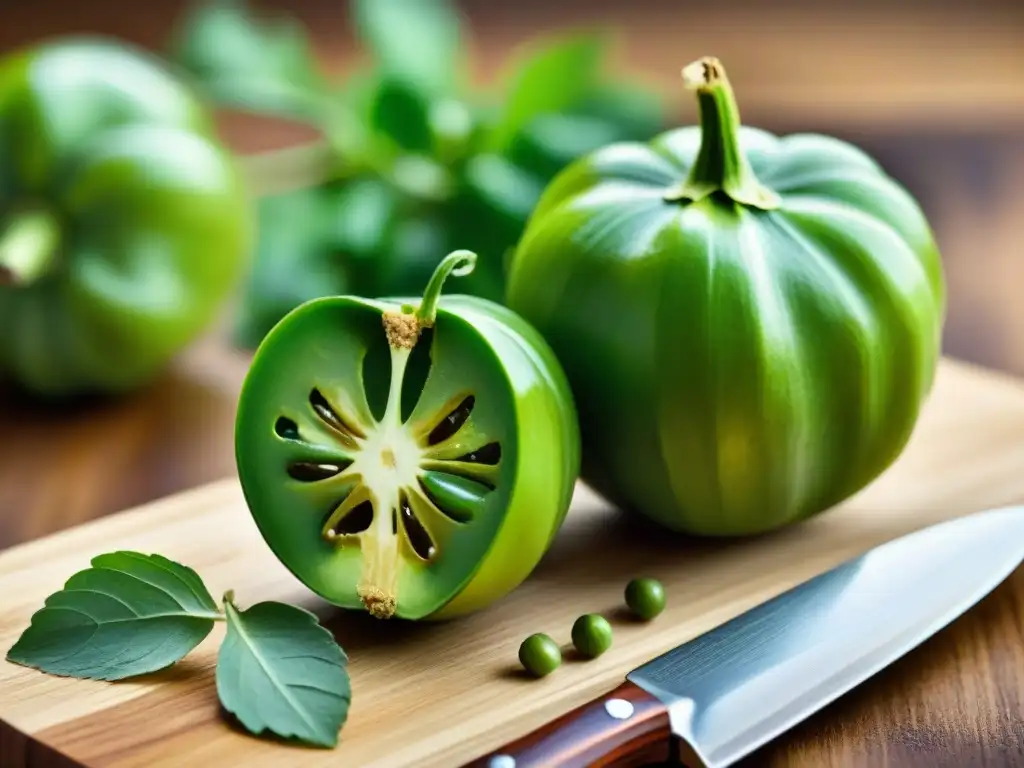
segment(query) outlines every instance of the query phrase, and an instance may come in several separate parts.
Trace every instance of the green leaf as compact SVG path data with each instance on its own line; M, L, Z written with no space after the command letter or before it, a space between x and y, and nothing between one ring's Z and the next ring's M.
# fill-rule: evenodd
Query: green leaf
M576 158L625 137L619 126L608 120L581 114L551 114L538 117L516 136L505 155L509 160L546 180L550 179Z
M457 88L460 69L461 34L462 20L449 0L352 0L351 9L357 33L368 46L380 69L388 76L404 82L433 98Z
M444 255L457 247L452 245L451 230L447 228L442 218L428 211L409 211L394 223L385 249L377 256L375 275L378 295L393 296L417 295L417 291L422 292L434 270Z
M295 738L318 746L331 747L337 745L339 732L347 717L351 696L346 655L330 633L319 624L315 615L298 607L276 602L262 602L240 613L229 594L224 598L228 624L227 633L219 652L216 673L217 691L222 704L254 735L269 731L285 738Z
M467 165L465 179L467 187L472 190L482 203L511 224L510 233L523 227L544 190L544 180L533 175L526 170L497 155L480 154Z
M395 218L399 201L397 194L392 187L378 178L357 179L339 187L332 203L333 215L329 217L329 228L333 247L351 256L370 258L383 248L391 225Z
M401 200L399 193L389 184L377 178L369 177L340 185L333 201L334 214L331 218L331 246L336 253L344 254L346 272L350 280L348 290L355 295L368 296L380 296L380 287L377 280L380 269L380 261L390 247L389 242L399 211Z
M527 125L541 115L569 111L591 93L599 78L599 67L606 43L604 36L596 33L580 33L564 38L558 38L527 53L515 72L507 95L504 111L492 137L493 147L500 152Z
M325 115L333 106L330 102L330 87L320 70L305 29L297 20L287 17L257 17L242 0L207 0L194 6L171 37L170 56L195 79L208 98L222 105L320 124L329 118Z
M479 254L476 270L462 280L470 281L462 289L500 303L503 301L507 250L515 245L544 188L544 179L498 155L480 154L467 164L459 197L452 213L453 226L457 228L459 245Z
M426 153L430 151L433 143L430 121L430 104L423 94L404 81L392 78L385 78L377 89L371 111L371 123L374 129L385 134L405 151Z
M348 284L346 271L333 246L334 190L331 184L300 189L259 199L257 209L259 228L249 276L244 287L234 332L234 343L245 349L255 349L271 328L289 312L303 302L326 295L345 293Z
M75 573L60 591L49 596L28 627L7 654L8 661L56 675L105 680L116 680L160 670L180 660L206 637L221 614L196 572L161 556L121 551L94 557L91 568Z
M616 126L624 139L645 141L651 139L657 131L663 127L664 113L663 97L653 86L647 88L638 78L628 83L614 83L601 85L581 103L579 110L581 114L603 119Z

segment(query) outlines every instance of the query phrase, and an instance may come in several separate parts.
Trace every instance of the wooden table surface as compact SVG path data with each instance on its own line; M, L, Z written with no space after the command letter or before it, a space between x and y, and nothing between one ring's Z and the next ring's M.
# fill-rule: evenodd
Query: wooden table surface
M92 402L70 408L45 408L0 392L0 549L233 473L232 436L235 396L249 358L224 348L213 338L194 347L167 376L146 391L117 402ZM1024 665L1024 567L975 608L906 657L745 762L744 768L869 768L955 768L1024 765L1024 700L1020 691Z

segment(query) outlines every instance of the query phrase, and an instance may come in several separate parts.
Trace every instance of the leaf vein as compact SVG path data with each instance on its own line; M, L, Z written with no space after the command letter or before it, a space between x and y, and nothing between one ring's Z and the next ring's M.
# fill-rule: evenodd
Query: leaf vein
M297 683L290 684L290 688L295 689L314 691L321 693L343 700L349 700L350 696L335 690L322 687L313 684Z
M96 570L105 570L114 573L122 574L139 582L152 587L168 597L176 605L184 609L186 607L175 595L159 584L152 582L130 571L124 570L117 570L106 567L101 567Z
M318 660L333 665L337 664L337 659L328 658L326 657L311 653L305 653L299 654L278 657L278 661L303 660Z
M50 664L61 662L62 663L80 653L84 650L88 648L99 629L99 625L93 619L93 626L89 636L80 645L73 649L68 650L60 656L51 657ZM42 611L55 610L72 610L77 613L84 615L92 621L92 617L79 611L74 611L74 609L50 608L46 608ZM29 654L26 658L30 658Z
M316 724L310 719L310 715L292 695L289 688L278 679L272 668L263 657L253 639L243 625L242 617L232 608L228 608L235 619L234 624L236 630L249 649L252 656L263 671L267 678L279 691L282 696L292 707L314 734L320 730Z
M70 611L84 616L90 619L97 627L115 624L132 623L164 618L178 618L201 619L212 621L219 618L219 614L208 615L185 612L168 612L156 614L135 615L128 617L100 621L78 608L71 606L48 606L43 610L50 611Z
M207 594L201 594L196 591L197 585L205 590L205 586L195 572L183 565L174 563L171 561L156 557L144 560L169 574L183 584L198 603L206 607L213 605L212 597ZM174 570L170 565L176 565L184 570L188 576L188 579ZM136 553L128 553L135 559L143 559L143 556ZM198 580L197 584L192 582L192 575Z
M141 618L141 614L136 609L114 594L99 589L80 587L76 587L65 590L65 594L71 594L82 593L99 595L111 599L125 607L132 615L135 618ZM97 620L89 614L85 614L98 623L104 623ZM84 611L80 610L77 612L84 613Z

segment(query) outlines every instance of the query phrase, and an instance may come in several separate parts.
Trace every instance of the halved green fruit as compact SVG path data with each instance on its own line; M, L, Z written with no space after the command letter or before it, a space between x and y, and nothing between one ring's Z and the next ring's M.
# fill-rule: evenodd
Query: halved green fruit
M478 610L514 589L528 576L549 546L568 509L580 464L580 441L574 403L562 369L547 344L534 329L505 307L473 296L439 296L445 277L472 271L476 255L458 250L440 263L417 309L411 299L377 300L346 296L315 299L293 310L272 329L258 349L241 391L236 420L236 461L245 499L263 536L282 563L309 588L337 606L365 609L377 617L446 618Z

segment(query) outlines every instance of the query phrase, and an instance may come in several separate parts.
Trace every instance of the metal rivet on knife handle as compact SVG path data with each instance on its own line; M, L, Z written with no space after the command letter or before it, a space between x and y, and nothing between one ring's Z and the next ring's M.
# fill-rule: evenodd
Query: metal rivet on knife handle
M632 716L634 712L634 707L630 702L623 699L614 698L606 701L604 705L606 711L610 717L619 720L625 720Z
M565 713L544 725L467 764L461 768L554 768L558 766L637 765L664 764L672 759L675 749L668 708L656 697L629 681L625 681L617 687Z

